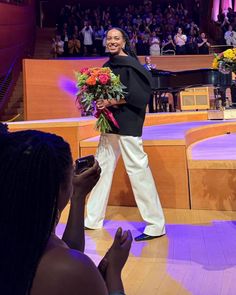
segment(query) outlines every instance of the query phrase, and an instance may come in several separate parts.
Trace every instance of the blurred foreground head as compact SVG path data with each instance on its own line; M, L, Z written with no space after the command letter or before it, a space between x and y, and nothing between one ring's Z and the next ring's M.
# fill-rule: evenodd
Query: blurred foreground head
M71 176L72 164L72 159L69 145L61 137L51 134L33 130L23 131L8 133L6 127L2 123L0 126L0 200L1 204L0 225L0 234L1 238L0 247L0 286L1 294L8 295L26 295L31 286L39 260L44 250L51 233L54 227L57 210L66 205L70 196L68 196L62 201L60 196L61 187L70 186L72 182Z

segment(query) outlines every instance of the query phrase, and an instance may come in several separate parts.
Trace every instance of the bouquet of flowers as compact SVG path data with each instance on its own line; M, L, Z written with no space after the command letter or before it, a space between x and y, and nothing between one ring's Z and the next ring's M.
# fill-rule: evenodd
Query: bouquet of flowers
M228 49L225 51L217 55L218 54L215 54L212 66L214 69L218 69L221 73L227 74L231 72L232 72L236 73L236 48L232 48L234 49Z
M89 113L94 115L98 119L96 123L96 129L103 133L111 130L110 121L119 129L119 126L112 113L109 109L105 108L102 110L96 110L96 100L101 99L115 99L118 101L123 98L125 93L124 89L127 88L120 82L120 77L115 75L110 68L106 67L102 68L95 67L91 68L83 68L78 72L76 74L77 82L77 86L79 90L77 94L77 102L81 110L85 113Z

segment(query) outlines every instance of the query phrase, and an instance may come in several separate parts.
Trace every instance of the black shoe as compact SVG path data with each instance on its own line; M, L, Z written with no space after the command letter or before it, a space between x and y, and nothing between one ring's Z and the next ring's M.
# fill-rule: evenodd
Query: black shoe
M90 228L89 228L85 226L84 225L84 230L95 230Z
M151 236L144 233L142 233L142 234L136 237L135 236L135 241L143 241L150 240L164 236L164 233L163 235L155 236Z

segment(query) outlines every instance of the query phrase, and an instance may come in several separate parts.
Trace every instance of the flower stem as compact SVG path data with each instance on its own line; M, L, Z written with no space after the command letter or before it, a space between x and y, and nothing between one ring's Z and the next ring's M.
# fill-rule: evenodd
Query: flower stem
M96 122L96 129L102 133L105 133L112 130L112 129L108 121L108 120L102 112Z

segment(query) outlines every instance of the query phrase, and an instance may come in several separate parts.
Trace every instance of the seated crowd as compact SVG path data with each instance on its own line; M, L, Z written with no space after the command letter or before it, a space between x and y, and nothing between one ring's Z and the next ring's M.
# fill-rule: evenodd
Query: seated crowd
M221 30L221 39L223 43L229 46L236 46L236 13L233 9L229 7L226 11L220 10L220 11L217 17L217 21L215 23Z
M112 27L119 27L126 31L129 36L131 44L137 55L146 55L157 56L161 54L208 54L210 44L207 39L206 34L200 31L199 26L195 20L197 18L190 14L180 1L175 7L167 4L165 8L149 0L144 0L143 4L138 6L130 3L127 8L117 7L106 7L82 8L80 4L74 5L65 5L61 10L58 20L56 34L52 44L52 53L54 57L85 56L97 55L102 56L107 54L105 45L106 41L106 31Z

